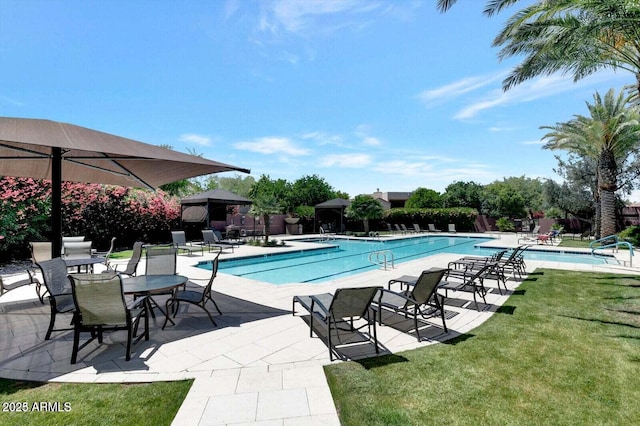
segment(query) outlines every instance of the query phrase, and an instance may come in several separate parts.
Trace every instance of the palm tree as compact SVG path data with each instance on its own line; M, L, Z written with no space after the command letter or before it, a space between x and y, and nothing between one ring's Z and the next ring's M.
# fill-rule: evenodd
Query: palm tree
M575 82L605 68L626 70L634 74L636 81L634 92L640 95L640 3L636 0L544 0L535 3L521 10L512 16L494 40L493 45L501 48L498 55L500 59L525 55L525 59L503 80L503 88L507 90L520 83L540 75L549 75L559 71L573 74ZM489 17L518 2L518 0L488 0L484 13ZM438 8L442 11L447 11L457 0L438 0Z
M264 224L264 235L265 233L264 245L268 245L270 233L270 223L271 215L281 213L282 209L275 195L269 192L255 195L249 214L255 217L262 217Z
M363 220L364 227L364 231L368 233L369 231L369 219L378 219L383 217L384 211L381 205L376 199L369 195L357 195L345 211L345 216L349 218Z
M540 128L552 130L542 138L547 141L543 148L554 150L558 149L570 151L581 156L594 159L597 163L597 172L596 177L600 203L600 236L607 236L615 234L616 230L615 209L615 193L618 188L617 178L628 158L635 153L639 145L640 137L640 114L638 108L629 106L629 97L621 93L616 97L614 90L610 89L606 94L603 100L598 92L594 95L594 104L586 103L591 117L575 115L573 120L563 123L558 123L554 126L544 126Z

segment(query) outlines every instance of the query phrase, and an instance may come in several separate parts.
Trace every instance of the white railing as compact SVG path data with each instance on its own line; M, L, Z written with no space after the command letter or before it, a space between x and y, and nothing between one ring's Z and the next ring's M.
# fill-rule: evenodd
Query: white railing
M369 254L369 262L382 267L386 270L390 262L391 269L395 267L394 262L394 257L393 253L389 250L383 250L379 251L373 252Z

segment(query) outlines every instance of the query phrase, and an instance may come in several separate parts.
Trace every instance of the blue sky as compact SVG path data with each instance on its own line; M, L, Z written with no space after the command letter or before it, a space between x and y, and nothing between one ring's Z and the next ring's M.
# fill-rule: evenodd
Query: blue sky
M574 114L583 114L595 91L619 90L634 79L630 73L605 71L577 83L560 75L538 78L503 93L500 82L518 60L499 61L491 42L516 7L490 19L481 14L485 0L461 0L446 14L437 13L435 0L251 1L129 0L73 1L0 0L0 116L42 118L67 122L150 143L203 154L207 158L251 169L256 180L263 174L292 181L316 173L336 189L354 195L377 191L411 191L421 186L442 192L452 181L473 181L484 184L510 176L556 178L554 153L541 149L542 126L570 120Z

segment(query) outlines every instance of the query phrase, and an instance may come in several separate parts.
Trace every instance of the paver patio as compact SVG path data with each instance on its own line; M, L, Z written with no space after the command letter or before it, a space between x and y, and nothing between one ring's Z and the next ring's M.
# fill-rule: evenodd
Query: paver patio
M174 420L175 425L261 424L270 425L319 424L323 425L340 424L322 367L330 363L328 350L323 340L309 337L309 327L302 317L291 315L292 296L332 292L339 287L386 285L390 279L403 275L416 275L430 267L446 267L448 262L461 256L453 254L439 254L425 259L399 264L392 270L377 270L321 284L298 284L274 285L219 273L214 284L216 299L223 314L214 316L219 326L214 327L204 312L194 306L182 306L174 325L161 330L162 318L158 317L150 323L150 340L133 345L131 362L124 361L126 337L123 332L105 334L105 344L93 343L79 352L78 364L70 365L72 331L54 333L50 341L43 341L49 318L49 307L39 303L31 286L15 290L0 298L0 313L7 326L0 328L0 376L6 378L41 381L80 382L143 382L195 378L194 383ZM490 317L509 295L500 295L495 282L489 281L488 305L478 313L473 306L462 308L453 300L445 306L451 317L447 322L449 333L444 333L437 318L420 343L414 335L386 325L377 328L382 354L398 352L440 342L468 332ZM639 269L608 265L592 265L527 261L527 271L540 267L604 272L639 273ZM191 278L208 279L209 271L194 267L198 261L209 258L206 252L204 257L179 255L178 272ZM488 245L512 248L518 244L516 235L497 235ZM351 358L375 356L372 344L342 351ZM223 258L263 252L271 249L244 246L232 253L224 253ZM512 279L507 284L510 294L520 283ZM70 320L70 316L59 315L58 328ZM449 294L456 299L471 299L471 294Z

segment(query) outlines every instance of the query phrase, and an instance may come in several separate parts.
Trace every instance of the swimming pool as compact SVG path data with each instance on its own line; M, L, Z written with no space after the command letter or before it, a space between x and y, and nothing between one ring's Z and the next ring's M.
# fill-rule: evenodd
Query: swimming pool
M338 239L325 242L326 247L285 253L280 253L225 260L221 260L219 264L220 272L275 284L296 283L319 283L381 268L370 262L370 255L375 259L377 252L385 252L388 260L393 255L395 264L426 257L440 253L451 253L463 255L478 255L483 256L493 254L497 249L476 247L491 238L447 236L424 236L395 240L380 240ZM534 250L525 252L525 259L594 264L603 264L607 261L603 258L573 253L552 253ZM211 262L201 262L198 267L211 269ZM319 240L307 240L314 243Z

